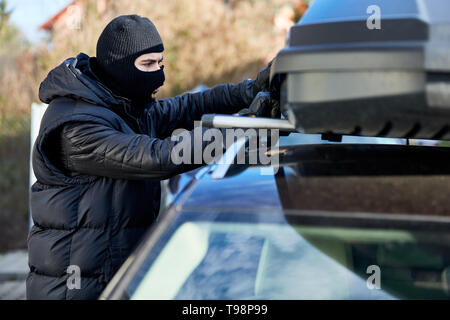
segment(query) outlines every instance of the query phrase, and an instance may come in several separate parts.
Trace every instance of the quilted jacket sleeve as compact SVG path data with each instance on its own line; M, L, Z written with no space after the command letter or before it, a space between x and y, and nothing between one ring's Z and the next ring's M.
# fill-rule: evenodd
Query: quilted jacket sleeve
M194 121L200 120L203 114L211 113L232 114L250 105L254 97L253 90L254 80L248 79L236 84L228 84L218 85L210 89L196 93L189 93L166 99L157 100L154 107L150 108L147 114L148 120L151 124L152 133L159 137L168 137L176 129L183 128L191 131L194 126Z
M162 180L177 174L194 169L205 163L194 164L194 131L184 131L183 137L174 142L171 138L161 139L153 138L147 135L137 134L126 134L107 126L95 123L75 122L64 125L61 135L62 157L63 166L68 170L75 173L99 176L105 176L118 179L149 179ZM189 156L189 161L174 163L171 156L172 151L183 156L184 152ZM190 149L185 149L179 144L190 140ZM208 143L202 142L202 151ZM198 126L195 130L204 130Z

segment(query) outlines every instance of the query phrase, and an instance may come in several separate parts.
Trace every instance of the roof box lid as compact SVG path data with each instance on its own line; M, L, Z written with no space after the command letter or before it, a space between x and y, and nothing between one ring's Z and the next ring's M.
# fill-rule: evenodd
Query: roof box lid
M423 49L425 54L421 64L422 68L429 70L444 71L450 71L450 0L378 0L375 5L373 0L315 0L309 9L298 23L291 28L284 51L314 49L318 50L322 46L326 46L325 50L363 47L368 48L385 47L419 47Z
M272 74L287 74L286 80L283 85L282 106L289 114L289 119L295 123L297 128L307 133L335 132L341 134L419 138L450 138L450 132L442 134L450 116L450 14L450 1L446 0L346 0L315 0L301 20L291 28L285 48L279 52L272 69ZM435 117L442 119L430 126ZM405 113L409 115L402 120Z
M351 42L397 41L406 40L425 40L427 36L427 25L424 18L424 12L418 9L416 0L389 1L351 0L338 1L330 0L320 0L313 3L299 23L292 28L289 46L323 44ZM406 28L405 21L409 22L407 26L413 29ZM378 32L372 32L375 28Z

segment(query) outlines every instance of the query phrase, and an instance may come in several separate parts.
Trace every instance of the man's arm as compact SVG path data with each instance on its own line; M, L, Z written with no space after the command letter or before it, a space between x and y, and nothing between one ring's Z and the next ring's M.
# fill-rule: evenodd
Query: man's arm
M212 113L232 114L251 104L254 97L254 80L247 79L238 84L230 84L218 85L210 89L196 93L189 93L170 98L158 100L155 104L149 111L147 115L152 125L156 127L156 133L158 137L167 137L176 129L183 128L191 131L194 126L194 121L200 120L203 114Z
M173 141L169 138L163 140L150 137L148 135L126 134L107 126L94 123L70 123L65 125L60 135L63 158L63 166L68 170L75 173L99 176L105 176L118 179L151 179L162 180L177 174L197 168L203 164L174 164L171 158L172 151L180 142ZM191 163L194 155L193 132L186 132L187 139L191 141ZM202 149L207 145L202 142Z

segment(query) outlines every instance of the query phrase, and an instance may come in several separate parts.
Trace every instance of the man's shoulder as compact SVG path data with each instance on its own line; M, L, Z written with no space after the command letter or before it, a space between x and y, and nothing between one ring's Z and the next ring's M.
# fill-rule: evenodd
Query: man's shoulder
M109 126L118 130L122 130L126 124L124 120L119 115L109 108L91 103L86 101L67 98L64 97L53 100L49 105L42 120L42 126L49 127L61 126L66 123L73 122L82 122L97 123L103 125Z
M120 116L110 108L80 99L72 99L69 97L62 97L53 100L49 105L49 109L50 109L52 113L68 116L72 115L85 114L103 118L107 117L112 118L118 117Z

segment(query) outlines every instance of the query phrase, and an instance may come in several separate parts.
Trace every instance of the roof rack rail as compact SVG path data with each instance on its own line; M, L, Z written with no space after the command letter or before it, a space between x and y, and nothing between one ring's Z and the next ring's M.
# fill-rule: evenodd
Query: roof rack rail
M296 128L290 121L281 119L266 118L260 117L253 117L239 116L216 114L206 114L201 117L202 126L212 128L243 128L266 129L277 129L281 131L290 132L299 132Z

